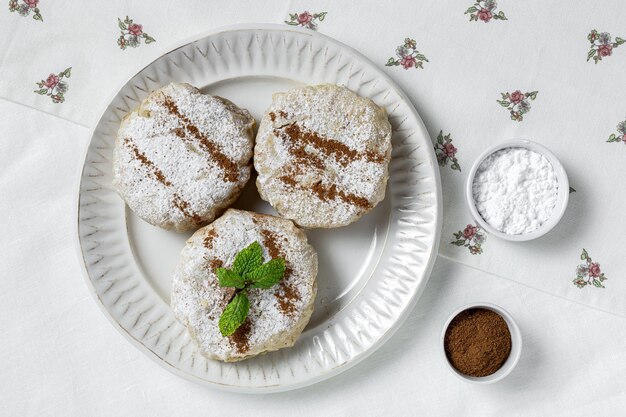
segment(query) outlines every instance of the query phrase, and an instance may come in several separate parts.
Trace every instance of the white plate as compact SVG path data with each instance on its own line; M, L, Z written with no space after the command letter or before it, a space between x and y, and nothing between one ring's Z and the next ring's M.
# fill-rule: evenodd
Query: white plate
M78 219L79 250L85 266L87 283L97 302L118 330L143 352L175 374L206 385L233 391L254 392L283 391L309 385L339 373L363 359L386 341L408 315L425 286L436 256L441 226L441 187L436 160L429 136L419 116L405 95L381 70L358 52L317 32L280 25L256 24L214 30L169 52L151 63L124 85L104 112L94 131L86 157L79 188ZM170 276L188 234L178 234L153 227L137 218L111 188L111 157L115 134L123 117L153 90L173 81L191 83L206 92L221 95L250 110L257 121L271 101L271 93L306 84L329 83L341 84L387 108L394 129L391 173L386 199L369 214L350 226L332 230L315 230L306 232L319 254L318 294L311 321L293 348L285 349L238 363L223 363L206 359L197 352L184 327L177 322L169 308ZM259 199L252 180L235 207L274 214L271 207Z

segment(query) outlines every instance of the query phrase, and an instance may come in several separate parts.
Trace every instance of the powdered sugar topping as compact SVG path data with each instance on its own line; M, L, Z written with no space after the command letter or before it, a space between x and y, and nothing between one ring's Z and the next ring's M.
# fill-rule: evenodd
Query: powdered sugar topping
M274 95L272 103L262 121L255 150L255 166L260 174L257 181L262 197L266 199L283 215L290 218L307 227L317 227L316 223L330 223L335 226L349 223L368 211L384 198L391 148L391 128L384 110L375 105L371 100L360 97L346 88L333 85L322 85L305 87Z
M249 178L250 172L249 160L252 154L252 128L254 121L249 113L220 98L202 94L195 88L186 84L172 84L150 94L140 107L125 118L119 131L116 143L114 163L114 184L131 208L141 217L153 224L166 225L182 230L213 219L216 213L238 194Z
M181 254L181 259L174 273L171 303L175 314L187 327L202 353L213 358L226 360L254 355L280 343L280 338L298 328L300 332L309 318L316 288L314 283L317 272L317 257L312 247L307 243L305 235L288 220L231 209L209 226L199 230L190 238ZM271 289L251 289L248 293L250 308L246 324L238 329L232 337L222 337L219 328L219 318L233 293L232 289L219 287L215 268L221 266L230 268L237 253L257 240L263 248L264 260L268 261L278 255L286 260L287 271L282 281Z

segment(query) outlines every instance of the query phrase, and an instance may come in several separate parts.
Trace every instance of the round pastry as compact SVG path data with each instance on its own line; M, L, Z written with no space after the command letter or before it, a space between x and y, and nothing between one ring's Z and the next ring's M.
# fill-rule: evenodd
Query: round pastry
M186 326L199 351L208 358L230 362L244 359L266 352L292 346L310 319L317 290L317 254L311 245L307 243L306 235L289 220L230 208L225 214L211 224L197 231L187 242L173 275L171 305L177 319ZM231 335L226 337L220 332L219 321L221 316L236 290L230 287L219 287L216 268L232 268L235 256L242 250L257 241L262 246L264 262L280 257L285 260L286 273L280 282L268 289L252 288L246 291L250 306L246 321Z
M249 112L220 97L203 94L190 84L171 84L150 94L140 105L123 119L116 138L113 161L114 187L132 210L141 218L153 225L182 232L210 222L237 198L250 177L254 120Z
M298 88L282 93L274 93L272 103L262 119L256 139L254 163L258 175L256 183L261 197L268 202L283 216L293 220L300 226L310 228L329 228L343 226L353 222L376 206L384 198L391 152L391 127L385 110L367 98L361 97L344 87L328 84Z

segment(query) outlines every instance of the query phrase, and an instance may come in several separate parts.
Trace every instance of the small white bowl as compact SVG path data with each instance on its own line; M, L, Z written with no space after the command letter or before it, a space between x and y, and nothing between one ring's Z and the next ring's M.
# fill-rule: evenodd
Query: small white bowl
M569 181L565 170L556 156L549 150L545 147L537 143L527 140L511 140L488 148L476 159L468 175L466 186L466 200L472 215L481 228L491 234L503 239L511 241L526 241L535 239L545 234L556 226L562 217L567 207L569 196ZM472 187L475 175L478 168L485 158L498 151L507 148L524 148L541 154L546 157L551 164L557 177L558 183L558 194L556 203L552 213L549 219L537 229L529 233L521 234L507 234L500 231L487 223L482 217L478 211L475 204Z
M482 302L476 302L461 307L452 313L445 323L441 335L440 345L443 359L448 366L452 373L462 380L467 382L479 384L490 384L501 380L511 373L517 364L520 358L522 350L522 340L521 333L518 326L509 313L500 307L490 303ZM503 317L509 329L511 337L511 350L508 358L499 370L490 375L482 377L473 377L464 374L455 369L448 359L445 350L445 334L452 320L461 312L473 308L482 308L493 311Z

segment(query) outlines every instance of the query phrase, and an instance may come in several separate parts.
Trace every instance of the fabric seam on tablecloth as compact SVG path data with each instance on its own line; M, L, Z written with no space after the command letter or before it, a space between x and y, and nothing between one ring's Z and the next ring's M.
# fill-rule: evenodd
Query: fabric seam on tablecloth
M35 107L30 104L17 101L14 99L4 96L0 96L0 100L6 101L16 105L23 106L29 109L40 112L45 114L62 120L76 125L87 129L91 129L91 126L76 121L52 112L39 108Z
M491 272L484 270L476 266L469 264L448 256L438 253L438 256L447 261L468 267L486 274L512 282L523 286L529 289L533 290L570 302L604 313L624 319L626 318L626 316L597 307L592 305L586 304L576 300L548 292L527 284L525 284L517 280Z

